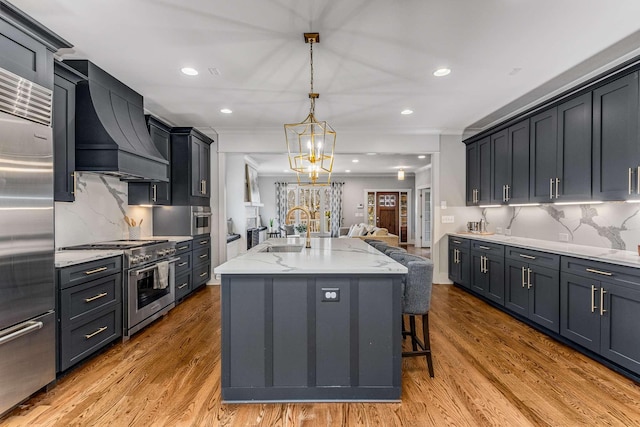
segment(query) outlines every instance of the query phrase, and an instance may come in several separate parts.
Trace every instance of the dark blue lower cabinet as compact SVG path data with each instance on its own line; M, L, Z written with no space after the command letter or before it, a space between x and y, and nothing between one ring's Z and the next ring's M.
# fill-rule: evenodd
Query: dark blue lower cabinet
M350 400L395 401L401 397L401 275L271 275L222 275L222 395L224 401L293 401L312 400L317 401Z

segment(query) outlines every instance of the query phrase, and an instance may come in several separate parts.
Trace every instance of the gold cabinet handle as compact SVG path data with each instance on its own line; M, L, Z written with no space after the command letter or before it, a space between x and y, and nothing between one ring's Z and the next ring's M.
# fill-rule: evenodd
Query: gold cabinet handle
M506 185L506 201L508 202L510 199L510 186L508 185Z
M179 264L178 263L178 267L180 267L184 266L188 264L188 262L183 262Z
M600 315L602 316L608 311L604 309L604 294L606 294L607 293L603 287L601 287L600 290Z
M188 248L188 244L187 246L182 246L177 248L177 250L184 250Z
M503 185L503 202L504 202L508 201L506 199L506 185Z
M553 178L550 178L550 199L553 199Z
M491 250L491 248L489 247L483 246L479 246L480 249L487 250Z
M524 288L526 284L526 280L525 275L526 269L523 265L522 270L522 287Z
M157 201L157 186L158 185L154 184L152 186L152 201L155 202Z
M461 244L462 242L458 240L452 240L452 242L457 244Z
M89 275L93 274L107 270L107 268L108 267L104 266L93 270L85 271L84 275Z
M104 297L108 295L106 292L104 292L89 298L86 298L84 299L86 303L88 303Z
M629 168L628 171L628 194L630 195L632 192L632 168Z
M206 254L202 254L204 255L200 255L199 258L202 259L206 258L209 256Z
M589 268L587 268L586 271L589 272L598 274L607 276L611 276L614 274L612 273L603 271Z
M203 194L205 194L206 196L207 190L207 180L203 180L203 186L204 190Z
M596 308L595 301L595 297L596 287L593 285L591 285L591 312L594 313L597 307Z
M555 198L557 199L559 196L559 184L560 180L561 179L557 178L555 180Z
M532 287L531 278L531 271L533 271L529 268L527 268L527 289L530 289Z
M205 272L199 275L200 277L204 277L208 274Z
M519 254L520 257L532 260L534 260L537 258L534 256L532 256L524 254Z
M204 245L209 243L209 241L207 240L203 240L205 241L201 241L200 244L200 245Z
M180 285L179 285L177 289L182 289L187 286L188 286L188 282L186 282L184 283Z
M107 330L108 328L105 326L100 328L99 329L92 333L87 335L85 335L85 339L89 339Z
M460 262L459 257L459 251L458 249L454 249L454 263L458 264Z

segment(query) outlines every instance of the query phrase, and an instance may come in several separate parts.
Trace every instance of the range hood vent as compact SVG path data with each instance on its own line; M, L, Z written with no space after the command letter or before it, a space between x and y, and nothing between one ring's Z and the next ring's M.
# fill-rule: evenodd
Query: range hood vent
M169 163L156 148L147 131L143 108L143 97L88 60L65 60L63 62L86 76L88 80L80 81L76 86L76 170L107 174L129 181L150 181L165 182L169 181Z

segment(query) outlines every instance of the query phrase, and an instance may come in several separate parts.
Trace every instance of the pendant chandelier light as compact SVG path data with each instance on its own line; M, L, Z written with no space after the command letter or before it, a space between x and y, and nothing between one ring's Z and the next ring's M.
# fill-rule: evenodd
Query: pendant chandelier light
M314 92L313 67L313 43L319 43L319 33L304 33L305 42L310 45L310 90L309 94L310 104L310 113L302 122L284 125L290 169L296 171L299 185L329 185L333 165L336 133L326 121L318 121L315 116L315 101L319 98L319 94Z

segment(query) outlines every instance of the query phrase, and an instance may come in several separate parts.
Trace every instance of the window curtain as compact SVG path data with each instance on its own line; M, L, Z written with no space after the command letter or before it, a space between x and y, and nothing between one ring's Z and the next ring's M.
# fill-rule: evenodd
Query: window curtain
M275 182L276 198L276 220L279 226L284 226L286 222L287 204L287 182Z
M331 237L339 237L339 231L342 221L342 208L343 190L344 182L332 182L331 185L330 203L331 221Z

